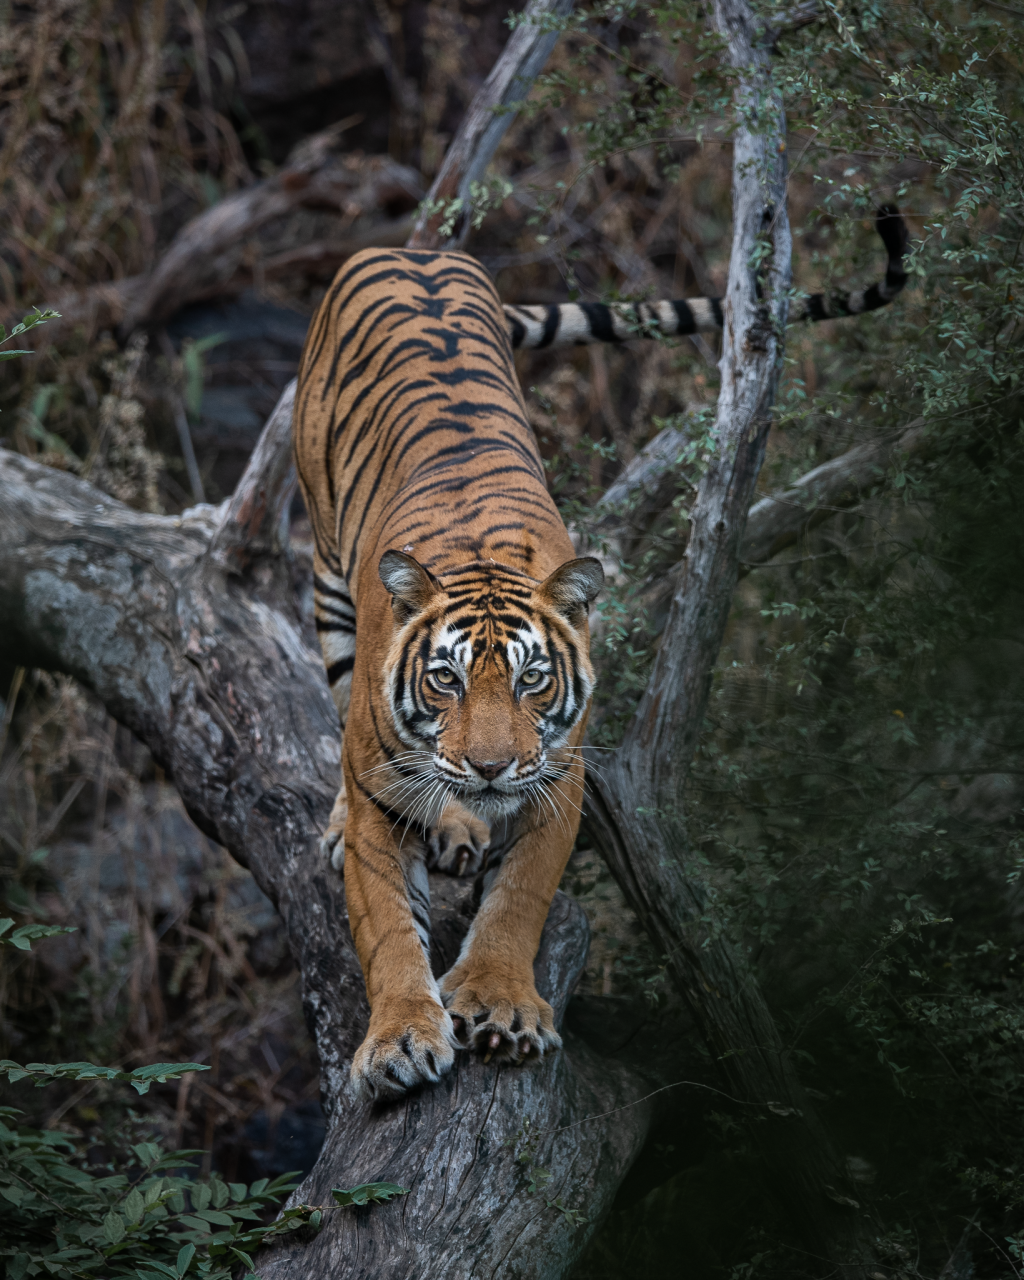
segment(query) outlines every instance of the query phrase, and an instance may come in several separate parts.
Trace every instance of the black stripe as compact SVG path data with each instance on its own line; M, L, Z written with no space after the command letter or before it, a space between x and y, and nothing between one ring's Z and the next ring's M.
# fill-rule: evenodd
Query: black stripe
M598 303L584 303L578 304L581 311L586 315L590 332L598 341L609 343L616 343L622 340L614 333L612 310L607 305Z
M333 686L342 676L352 671L354 664L354 654L334 662L327 670L327 676L329 685Z
M318 593L326 597L340 601L345 604L352 606L351 597L345 592L330 586L318 575L314 573L313 578L315 588Z
M547 307L541 340L537 345L538 350L551 345L556 335L560 319L560 307L553 304Z
M672 306L676 316L677 322L676 333L682 335L696 333L696 323L693 313L686 300L680 299L672 302Z

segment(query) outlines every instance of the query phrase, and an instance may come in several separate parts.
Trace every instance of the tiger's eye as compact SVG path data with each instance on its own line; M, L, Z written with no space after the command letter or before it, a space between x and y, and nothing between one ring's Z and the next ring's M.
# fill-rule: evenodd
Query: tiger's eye
M449 668L444 667L436 669L432 673L433 677L440 683L445 685L449 685L455 682L456 678L455 673Z
M535 686L541 682L544 674L540 671L535 669L524 672L520 678L520 683L528 687Z

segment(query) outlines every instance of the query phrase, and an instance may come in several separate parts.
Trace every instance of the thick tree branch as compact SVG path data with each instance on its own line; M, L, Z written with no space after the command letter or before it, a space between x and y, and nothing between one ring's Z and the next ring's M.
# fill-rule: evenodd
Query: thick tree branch
M336 715L319 658L304 644L287 591L261 571L264 560L237 556L245 531L266 548L277 537L281 467L265 465L286 415L281 405L228 513L203 506L176 518L135 513L83 481L0 450L0 537L9 551L0 562L0 649L17 663L68 672L95 691L113 715L139 735L174 780L194 821L248 867L281 912L302 978L304 1010L320 1054L323 1098L332 1125L322 1156L300 1193L305 1201L328 1205L330 1187L383 1178L411 1188L411 1195L366 1217L332 1209L317 1240L277 1251L260 1261L263 1275L349 1279L475 1275L480 1257L488 1258L488 1275L542 1278L564 1272L604 1212L643 1141L651 1115L647 1102L609 1118L589 1119L639 1099L647 1091L639 1080L575 1042L534 1069L496 1069L463 1055L441 1085L382 1111L355 1104L348 1095L348 1065L368 1020L362 977L347 931L342 880L315 852L336 791L340 747ZM560 894L552 908L534 971L540 989L561 1014L585 960L588 930L580 908ZM440 973L453 962L468 921L468 888L449 878L434 877L434 967ZM553 1173L549 1194L591 1220L581 1224L528 1193L521 1153L526 1121L536 1140L532 1161Z
M884 484L891 467L900 460L921 457L930 449L933 438L918 418L896 435L865 442L812 469L786 489L761 497L750 507L739 551L739 575L768 562L826 520L855 507ZM601 555L611 577L622 577L621 564L628 562L656 518L667 510L678 493L684 477L678 462L689 442L686 430L670 427L658 434L635 458L606 493L585 528L577 530L576 541L582 555L587 550ZM654 578L638 595L655 632L664 630L676 582L671 572Z
M530 0L497 63L479 90L445 156L408 243L408 248L462 248L471 230L471 185L481 181L501 140L556 43L559 32L550 26L573 11L573 0ZM460 202L451 234L443 237L440 230L455 200Z
M750 509L740 551L741 565L749 567L765 562L796 542L800 536L840 511L854 506L880 485L894 460L921 455L929 439L922 420L918 419L905 428L895 440L888 438L867 442L853 448L806 473L789 488L758 500Z

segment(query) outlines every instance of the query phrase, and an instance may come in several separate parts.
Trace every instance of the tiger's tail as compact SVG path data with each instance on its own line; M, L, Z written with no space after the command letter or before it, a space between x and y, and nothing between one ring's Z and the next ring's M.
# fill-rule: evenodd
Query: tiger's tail
M614 304L580 303L504 307L513 348L536 349L602 343L616 343L634 339L720 331L723 323L720 298L693 298L680 300ZM876 213L875 226L889 256L884 280L863 290L811 295L790 313L790 323L821 320L861 314L885 306L897 296L905 286L907 277L903 263L908 247L908 233L904 219L895 205L885 204Z

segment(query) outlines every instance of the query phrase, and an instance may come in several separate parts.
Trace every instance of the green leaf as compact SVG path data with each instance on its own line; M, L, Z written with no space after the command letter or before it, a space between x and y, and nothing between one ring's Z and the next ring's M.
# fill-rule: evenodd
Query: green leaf
M137 1189L133 1189L125 1199L123 1207L127 1220L130 1224L137 1224L142 1220L145 1210L145 1202L142 1195Z
M208 1185L204 1183L196 1183L190 1189L190 1196L193 1208L198 1211L207 1209L212 1199L212 1194Z
M234 1219L227 1214L216 1210L205 1209L197 1211L196 1216L201 1218L205 1221L216 1225L230 1227L234 1225Z
M409 1194L410 1189L390 1182L371 1182L348 1189L334 1188L331 1193L336 1203L342 1206L354 1205L359 1206L371 1203L380 1203L389 1201L395 1197Z
M140 1095L146 1094L154 1081L160 1083L179 1078L184 1074L195 1071L207 1071L211 1069L208 1065L193 1063L158 1063L134 1070L130 1073L122 1073L119 1078L128 1080Z
M255 1267L249 1255L232 1246L228 1246L229 1252L235 1255L246 1267L251 1274L256 1274Z
M210 1224L196 1216L182 1212L179 1217L179 1221L191 1230L207 1235L211 1234L211 1228Z
M194 1245L190 1243L183 1246L178 1253L176 1263L176 1273L177 1277L183 1277L186 1273L193 1257L195 1256L196 1250Z
M228 1185L219 1178L211 1179L210 1187L212 1195L212 1201L214 1208L221 1209L228 1203L230 1196Z
M102 1223L103 1235L110 1244L116 1244L125 1238L126 1230L124 1221L117 1211L111 1210L103 1219Z

